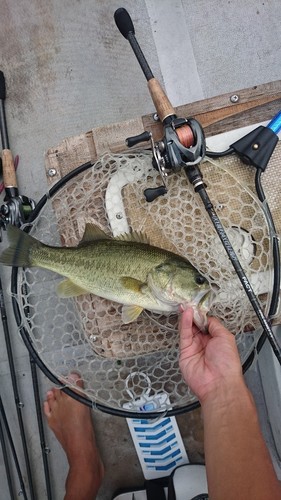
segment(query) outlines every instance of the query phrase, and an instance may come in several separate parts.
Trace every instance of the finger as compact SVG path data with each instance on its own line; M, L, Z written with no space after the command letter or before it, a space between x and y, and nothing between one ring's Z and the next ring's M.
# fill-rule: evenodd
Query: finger
M208 330L209 334L213 337L223 337L230 336L234 338L234 337L223 325L217 318L213 317L208 317Z
M191 308L187 308L182 314L180 320L179 328L180 336L180 349L183 350L187 348L192 344L193 338L193 328L192 330L193 322L193 309Z

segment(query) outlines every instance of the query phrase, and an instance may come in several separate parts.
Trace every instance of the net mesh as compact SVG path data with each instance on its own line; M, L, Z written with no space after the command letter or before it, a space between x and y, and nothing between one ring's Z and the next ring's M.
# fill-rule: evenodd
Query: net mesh
M132 154L104 154L93 167L66 184L56 195L49 200L33 225L30 233L45 244L76 246L82 238L86 222L97 224L108 234L115 235L131 230L145 232L152 244L172 251L185 257L207 278L214 293L210 309L236 336L242 363L254 348L259 335L255 330L258 325L255 315L198 196L182 171L168 177L168 194L148 204L143 194L145 189L159 185L162 181L151 165L150 152L136 152ZM79 371L84 383L84 395L92 401L110 408L122 409L124 404L130 403L130 408L136 412L135 399L146 394L168 394L166 409L186 407L197 399L182 380L178 364L178 318L176 314L160 315L144 311L134 323L123 325L121 319L121 305L89 294L76 298L62 299L57 296L56 288L62 277L50 271L32 268L18 271L18 301L23 323L38 354L49 370L68 385L67 374L72 370ZM262 207L251 189L253 173L244 166L247 177L239 183L234 170L241 168L239 160L232 158L217 162L206 161L201 166L208 193L247 274L260 299L263 309L267 310L271 283L270 234Z

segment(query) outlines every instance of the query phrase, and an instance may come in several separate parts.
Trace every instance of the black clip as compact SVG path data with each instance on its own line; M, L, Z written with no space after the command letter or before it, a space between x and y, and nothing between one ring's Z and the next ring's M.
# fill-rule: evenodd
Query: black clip
M260 126L231 145L230 147L234 150L244 163L254 166L265 172L266 167L278 141L278 137L269 127Z

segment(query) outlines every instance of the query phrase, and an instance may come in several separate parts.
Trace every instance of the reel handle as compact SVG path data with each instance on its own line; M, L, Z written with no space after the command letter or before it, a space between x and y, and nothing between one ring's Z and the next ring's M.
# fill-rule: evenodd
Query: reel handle
M138 135L129 137L126 139L126 143L129 148L134 146L142 142L146 142L150 140L151 138L151 133L147 131L144 132Z

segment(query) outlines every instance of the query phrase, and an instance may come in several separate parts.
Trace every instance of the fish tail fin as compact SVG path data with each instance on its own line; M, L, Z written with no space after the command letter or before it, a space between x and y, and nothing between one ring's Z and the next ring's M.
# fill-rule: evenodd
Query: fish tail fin
M7 235L9 240L10 246L5 250L4 250L0 256L0 262L7 266L24 267L32 267L33 264L32 259L32 250L35 246L37 247L43 245L31 236L25 232L14 226L9 223L7 230Z

